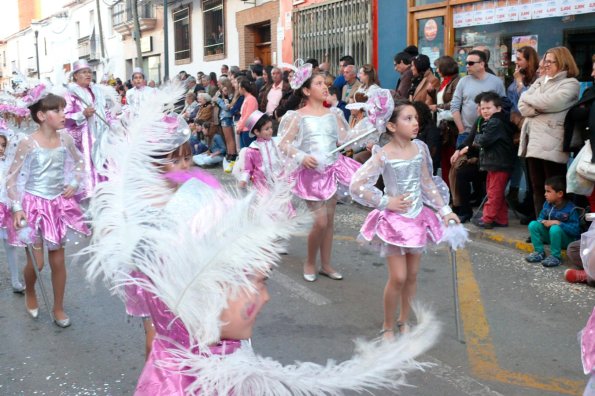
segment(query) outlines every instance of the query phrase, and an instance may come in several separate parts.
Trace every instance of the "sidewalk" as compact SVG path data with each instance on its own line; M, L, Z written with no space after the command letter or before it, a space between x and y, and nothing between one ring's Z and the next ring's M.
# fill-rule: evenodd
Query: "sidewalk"
M469 231L470 237L472 239L482 239L497 243L505 246L517 249L523 252L530 253L533 251L533 247L531 243L526 241L529 236L528 227L527 225L521 225L519 220L511 210L509 213L509 226L504 228L496 228L489 230L483 229L474 225L470 221L464 224Z

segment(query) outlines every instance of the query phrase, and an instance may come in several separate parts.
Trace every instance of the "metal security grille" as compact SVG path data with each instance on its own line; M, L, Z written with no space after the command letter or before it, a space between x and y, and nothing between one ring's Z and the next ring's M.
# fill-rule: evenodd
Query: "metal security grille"
M371 62L372 35L371 30L371 9L370 0L334 0L323 4L319 4L294 10L293 16L294 59L316 58L320 63L325 61L330 62L332 74L337 74L339 59L346 54L354 57L357 67Z

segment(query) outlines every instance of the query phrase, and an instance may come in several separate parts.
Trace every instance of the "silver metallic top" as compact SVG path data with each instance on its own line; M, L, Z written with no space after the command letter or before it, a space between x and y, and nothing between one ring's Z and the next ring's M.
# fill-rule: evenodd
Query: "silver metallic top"
M66 149L61 146L56 148L50 149L38 147L30 153L32 157L29 166L29 177L26 182L24 190L31 194L50 200L55 198L63 192L65 186L64 179L64 166L66 154Z
M279 135L281 140L279 144L279 149L297 165L301 165L305 156L309 155L314 156L319 164L318 168L323 169L327 166L332 164L338 159L339 153L328 154L340 145L360 136L365 135L375 128L368 123L359 123L353 129L349 126L341 110L337 108L331 108L330 112L319 116L303 114L297 111L288 111L281 121L279 127ZM368 140L362 139L358 142L351 146L365 146Z
M42 148L35 139L30 136L23 136L17 144L15 155L7 174L6 187L7 193L13 212L22 210L21 202L24 192L50 200L62 194L67 185L78 189L82 183L85 176L84 162L80 153L74 145L72 137L67 132L58 132L60 140L60 146L53 148Z
M350 190L353 199L360 204L384 210L388 204L389 198L409 193L408 199L412 200L412 204L406 213L398 213L405 217L414 218L420 213L423 205L428 206L444 216L452 211L448 205L449 199L449 190L445 183L440 177L432 175L432 164L429 151L425 143L419 140L414 140L418 150L417 154L409 159L388 158L384 150L374 145L372 157L356 172L351 181ZM382 173L385 186L384 193L374 186Z

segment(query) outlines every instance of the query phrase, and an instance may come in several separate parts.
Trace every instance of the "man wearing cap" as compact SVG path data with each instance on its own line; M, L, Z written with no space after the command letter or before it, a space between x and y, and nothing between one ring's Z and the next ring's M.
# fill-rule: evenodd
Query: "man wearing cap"
M66 105L64 110L65 118L65 129L73 137L75 145L82 152L86 172L85 189L79 199L85 199L90 197L96 184L105 179L100 175L105 163L102 147L110 128L109 123L114 122L108 107L108 101L103 89L92 83L92 71L86 60L82 59L74 62L71 77L73 81L69 84L65 95ZM111 86L104 89L113 89Z
M154 90L146 85L145 75L142 68L137 67L133 69L131 77L131 81L134 87L126 92L126 102L130 111L136 116L137 115L144 100L147 96L153 94Z

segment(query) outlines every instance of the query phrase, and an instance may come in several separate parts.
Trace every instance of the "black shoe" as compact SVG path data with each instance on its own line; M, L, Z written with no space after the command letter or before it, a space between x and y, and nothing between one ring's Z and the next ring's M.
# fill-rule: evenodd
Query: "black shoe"
M527 243L531 243L532 241L531 240L531 236L530 236L526 238L525 242Z
M461 224L462 224L470 221L472 217L472 214L460 214L462 215L458 215Z
M508 227L508 224L502 224L495 222L493 222L493 227L497 227L504 228Z
M494 227L494 223L487 223L482 220L482 219L478 219L476 220L472 220L472 224L473 224L478 227L486 229L493 229Z

